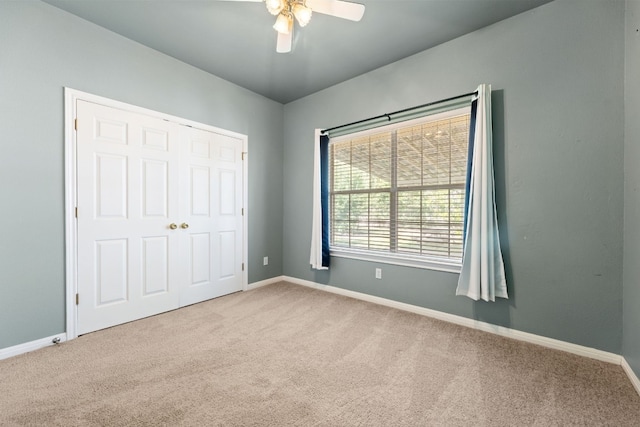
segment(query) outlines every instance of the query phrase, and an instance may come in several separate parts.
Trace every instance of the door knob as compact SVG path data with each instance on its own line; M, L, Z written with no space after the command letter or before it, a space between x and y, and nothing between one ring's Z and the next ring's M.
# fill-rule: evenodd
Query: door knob
M169 228L173 230L177 229L177 224L173 223L172 222L169 226Z
M180 227L183 229L185 229L189 228L189 225L186 223L182 223Z

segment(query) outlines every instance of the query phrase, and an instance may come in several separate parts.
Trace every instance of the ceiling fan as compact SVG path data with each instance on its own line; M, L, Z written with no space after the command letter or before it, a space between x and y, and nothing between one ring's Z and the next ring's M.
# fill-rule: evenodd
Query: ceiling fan
M267 9L272 15L277 16L276 21L273 27L277 32L277 40L276 51L279 53L287 53L291 51L293 38L294 18L302 28L306 26L310 21L313 12L324 14L357 22L361 20L365 10L365 5L348 1L338 0L235 0L237 1L260 2L265 2Z

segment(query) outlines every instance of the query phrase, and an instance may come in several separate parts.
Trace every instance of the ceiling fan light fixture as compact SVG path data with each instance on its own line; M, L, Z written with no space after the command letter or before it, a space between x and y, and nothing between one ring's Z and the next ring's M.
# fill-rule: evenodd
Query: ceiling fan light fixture
M353 21L360 21L364 13L365 6L350 0L238 0L241 1L264 2L269 12L277 17L273 26L277 33L276 52L281 53L287 53L292 51L293 35L296 20L301 28L305 26L310 22L313 13L323 14Z
M268 11L273 15L277 15L284 9L285 5L285 0L265 0L265 3Z
M312 14L312 9L308 7L302 3L295 3L292 7L293 14L301 27L306 26L310 21Z
M292 28L293 22L291 15L282 13L280 13L277 18L275 23L273 27L278 33L285 34L289 34Z

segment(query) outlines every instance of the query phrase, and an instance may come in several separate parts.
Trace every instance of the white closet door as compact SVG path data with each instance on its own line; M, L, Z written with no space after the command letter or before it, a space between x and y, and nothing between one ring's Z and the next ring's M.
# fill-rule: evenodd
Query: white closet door
M77 101L77 165L78 217L77 221L78 279L78 335L173 309L179 307L179 246L180 228L174 230L169 227L172 222L178 222L179 208L179 164L180 130L178 126L164 120L83 101Z
M77 331L81 334L138 319L241 290L243 286L243 168L242 153L244 140L220 133L183 126L153 116L79 100L77 104L77 220L78 284Z
M181 223L181 254L183 270L182 277L184 281L181 287L180 305L184 306L234 292L242 290L242 187L243 167L242 156L243 140L208 131L185 127L182 132L181 157L181 194L186 197L186 203L182 204L180 217L185 219Z

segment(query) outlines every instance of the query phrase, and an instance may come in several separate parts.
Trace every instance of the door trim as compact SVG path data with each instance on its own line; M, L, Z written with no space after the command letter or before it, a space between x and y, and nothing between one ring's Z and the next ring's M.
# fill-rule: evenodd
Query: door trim
M242 199L244 214L242 219L243 227L243 238L242 261L245 267L242 273L242 289L247 291L248 281L248 155L248 136L242 134L133 105L66 87L64 88L65 112L64 122L65 154L65 274L66 294L65 298L66 308L66 340L77 338L77 314L76 295L78 287L77 278L78 259L77 244L77 222L76 217L77 195L77 165L76 152L77 144L75 126L77 100L82 100L130 112L148 115L182 125L192 127L233 137L242 140L243 146Z

